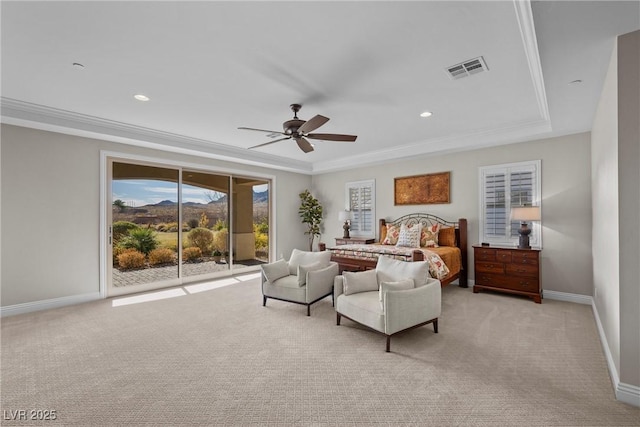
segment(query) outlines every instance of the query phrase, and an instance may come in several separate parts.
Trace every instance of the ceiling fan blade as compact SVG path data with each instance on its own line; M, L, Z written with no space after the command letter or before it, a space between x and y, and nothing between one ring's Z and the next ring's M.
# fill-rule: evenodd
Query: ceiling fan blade
M271 141L261 144L250 147L248 147L248 149L252 149L268 145L277 142L289 139L291 139L290 135L289 137L282 138L275 140Z
M313 147L310 142L303 137L301 137L295 139L299 147L303 152L308 153L315 150L314 149Z
M260 129L244 127L238 127L238 129L243 130L247 130L263 132L268 133L273 133L285 135L286 134L281 131L277 131Z
M358 137L354 135L332 134L316 133L306 134L306 138L324 140L328 141L347 142L355 142Z
M317 115L312 118L304 123L297 131L301 134L305 134L314 130L325 124L330 119L321 115Z

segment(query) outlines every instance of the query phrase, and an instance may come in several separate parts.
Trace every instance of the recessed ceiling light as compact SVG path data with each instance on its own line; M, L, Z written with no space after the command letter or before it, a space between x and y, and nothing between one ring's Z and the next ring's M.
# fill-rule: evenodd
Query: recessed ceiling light
M422 117L424 118L432 116L432 112L426 111L422 113L421 112L420 117Z
M574 80L568 83L569 85L573 85L582 83L582 80L578 79L576 80Z
M142 94L137 94L133 96L136 100L143 101L149 101L150 99L150 98Z

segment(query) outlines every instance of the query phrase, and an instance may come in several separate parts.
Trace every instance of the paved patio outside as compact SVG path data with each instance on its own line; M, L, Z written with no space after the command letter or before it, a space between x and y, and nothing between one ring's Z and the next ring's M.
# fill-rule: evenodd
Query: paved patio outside
M178 265L171 265L171 266L147 268L138 270L123 271L113 268L113 286L118 287L128 286L153 282L177 278L178 274ZM183 276L193 276L228 270L229 266L225 263L217 263L213 261L207 261L196 263L187 263L183 264ZM235 268L264 264L267 262L257 259L240 261L234 263Z

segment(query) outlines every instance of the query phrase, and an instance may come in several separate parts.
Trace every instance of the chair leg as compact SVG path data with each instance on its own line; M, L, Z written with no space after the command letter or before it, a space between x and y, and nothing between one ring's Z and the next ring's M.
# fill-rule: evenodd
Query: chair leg
M307 305L307 316L310 316L310 305L311 304Z
M266 306L267 297L263 295L263 306Z
M336 325L340 326L341 317L340 313L337 313L336 311Z
M391 336L388 335L387 337L386 346L386 352L390 352L390 342Z
M335 297L333 293L331 294L332 298L332 306L335 307Z
M438 333L438 321L436 318L433 323L434 333Z

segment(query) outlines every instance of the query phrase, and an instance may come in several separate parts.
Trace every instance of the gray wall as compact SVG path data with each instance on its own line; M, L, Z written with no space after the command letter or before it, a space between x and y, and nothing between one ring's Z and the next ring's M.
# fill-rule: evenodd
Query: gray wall
M312 185L310 176L136 147L104 141L54 133L7 125L2 125L1 192L2 265L1 278L2 288L1 303L3 307L23 303L95 293L99 291L99 260L100 151L104 150L197 164L207 168L224 168L276 176L276 254L284 254L286 258L294 247L305 248L307 240L297 214L298 194Z
M479 193L478 182L478 167L482 166L538 159L542 159L542 202L543 220L542 285L543 289L591 296L593 286L591 268L591 222L590 133L584 133L561 137L471 151L433 156L419 156L383 165L358 168L355 164L352 170L317 175L313 177L313 189L326 208L324 241L333 243L333 238L343 235L337 211L344 208L344 187L346 182L368 179L376 179L376 217L391 219L413 212L428 212L450 220L463 217L468 219L469 244L478 244ZM437 172L451 171L451 204L409 206L394 206L393 193L393 183L395 177ZM471 275L473 279L473 255L470 247L469 254Z
M592 164L594 232L593 248L594 266L594 301L612 359L621 383L640 387L640 218L640 30L618 38L610 63L603 91L594 121L592 140Z
M593 272L594 287L593 296L598 315L607 340L607 344L616 369L619 373L620 363L620 333L619 264L619 233L618 214L619 210L618 193L618 140L617 77L617 50L614 49L593 124L591 147L592 177L592 205L593 223L592 227L593 243L592 253L594 261Z
M640 30L619 37L618 42L618 168L619 192L620 286L620 380L624 383L640 386Z

